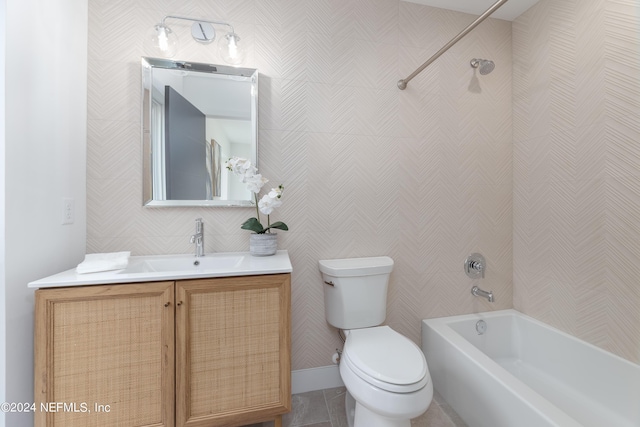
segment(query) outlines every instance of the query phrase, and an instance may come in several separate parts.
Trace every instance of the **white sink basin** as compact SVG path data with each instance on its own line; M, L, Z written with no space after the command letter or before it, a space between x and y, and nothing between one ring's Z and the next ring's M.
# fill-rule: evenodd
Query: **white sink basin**
M130 256L127 268L120 270L83 274L77 274L75 268L29 283L28 287L37 288L125 283L190 279L271 274L290 273L292 268L288 254L286 250L280 250L274 256L255 257L246 252L211 253L197 258L192 254L146 256Z
M229 255L215 254L197 258L195 256L179 255L168 257L142 257L132 260L126 269L118 271L118 274L133 274L163 272L199 271L208 270L227 270L236 268L244 261L245 254Z

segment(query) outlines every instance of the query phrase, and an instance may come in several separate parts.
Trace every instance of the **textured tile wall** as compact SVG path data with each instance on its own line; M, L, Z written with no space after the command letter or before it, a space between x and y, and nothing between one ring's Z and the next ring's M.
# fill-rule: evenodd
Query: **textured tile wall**
M513 23L514 143L514 304L517 309L630 360L640 363L640 24L636 0L593 0L578 2L570 0L542 0Z
M327 258L390 255L396 262L390 286L387 323L418 342L422 318L512 307L512 225L511 22L489 19L416 78L404 92L395 85L473 20L474 16L391 0L238 0L208 1L92 0L89 5L88 250L92 252L131 250L135 255L192 252L189 242L195 217L205 218L207 251L248 250L248 233L238 227L251 213L250 209L209 208L150 209L141 207L140 57L145 55L142 37L166 14L230 20L250 49L244 65L260 69L259 113L260 171L274 183L286 185L284 204L273 217L290 225L290 231L280 233L280 248L289 249L293 264L293 369L328 365L340 340L324 318L323 295L317 260ZM492 305L469 294L473 282L462 273L463 258L475 251L482 252L489 262L487 277L480 285L495 292L497 301ZM185 28L176 23L182 46L177 58L211 63L222 62L211 49L194 44ZM476 56L495 60L496 70L488 76L478 76L468 64Z

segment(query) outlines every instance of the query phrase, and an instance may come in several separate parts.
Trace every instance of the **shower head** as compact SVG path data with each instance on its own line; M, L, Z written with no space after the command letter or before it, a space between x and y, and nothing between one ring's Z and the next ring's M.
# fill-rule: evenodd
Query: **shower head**
M495 66L495 64L493 61L485 59L477 59L475 58L470 61L471 67L479 69L480 75L486 75L490 73L494 70Z

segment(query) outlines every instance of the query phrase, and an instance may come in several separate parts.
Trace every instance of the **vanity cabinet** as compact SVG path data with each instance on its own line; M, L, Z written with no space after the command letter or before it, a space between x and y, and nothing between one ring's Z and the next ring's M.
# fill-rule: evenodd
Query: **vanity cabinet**
M35 426L78 427L101 426L189 426L238 426L276 419L276 426L281 425L281 415L291 410L290 369L290 274L269 275L40 289L36 291L35 322Z
M176 362L177 382L176 417L178 426L200 427L211 426L239 426L276 418L276 426L280 421L279 415L291 411L290 370L290 274L182 281L176 283Z
M158 282L152 283L43 289L36 291L35 324L35 426L172 426L174 417L174 282Z

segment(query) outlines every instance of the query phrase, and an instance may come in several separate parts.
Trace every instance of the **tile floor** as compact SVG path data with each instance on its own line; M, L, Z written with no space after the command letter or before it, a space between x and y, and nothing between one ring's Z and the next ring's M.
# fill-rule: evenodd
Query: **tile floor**
M297 394L292 396L293 411L283 417L283 427L348 427L344 405L346 389L342 387ZM425 414L411 421L412 427L468 427L441 397L435 392L431 405ZM273 421L259 424L255 424L249 427L273 427Z

